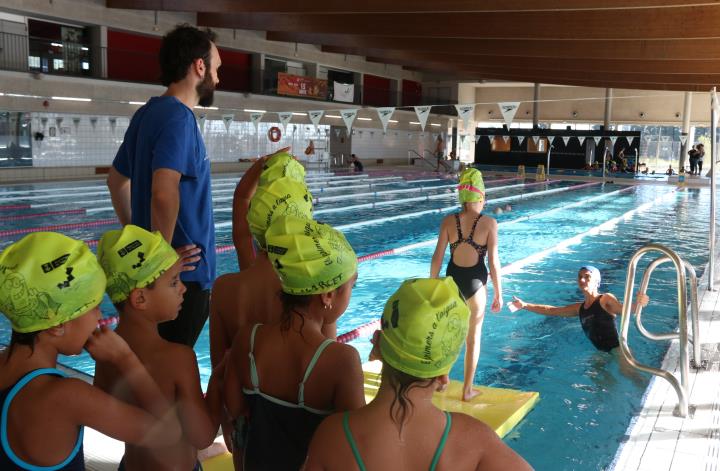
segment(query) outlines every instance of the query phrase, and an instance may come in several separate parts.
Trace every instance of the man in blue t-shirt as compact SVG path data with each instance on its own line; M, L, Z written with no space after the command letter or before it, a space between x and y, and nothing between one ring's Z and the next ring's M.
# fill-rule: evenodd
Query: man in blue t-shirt
M210 106L218 82L217 71L221 63L212 31L202 31L189 25L180 25L164 37L159 56L162 83L169 88L162 96L152 98L135 113L109 172L108 183L113 205L122 225L131 223L147 229L160 231L185 260L185 270L181 277L187 288L182 307L176 320L159 324L160 334L167 340L193 346L208 318L210 290L216 274L215 236L210 183L210 162L192 110L195 105Z

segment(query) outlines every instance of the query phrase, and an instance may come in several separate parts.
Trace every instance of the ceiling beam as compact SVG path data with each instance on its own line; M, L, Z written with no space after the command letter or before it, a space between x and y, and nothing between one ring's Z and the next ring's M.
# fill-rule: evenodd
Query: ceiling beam
M322 52L350 55L365 56L369 62L376 62L401 65L409 61L416 62L432 62L461 65L473 65L495 67L549 69L594 72L619 72L645 74L663 73L668 74L720 74L720 60L634 60L622 59L582 60L562 58L543 58L520 56L481 56L468 54L446 53L441 55L421 52L362 48L349 48L334 46L321 46Z
M463 39L449 38L399 38L384 36L373 36L307 33L295 33L268 31L266 35L268 40L354 48L379 49L391 49L442 54L449 52L482 56L504 56L537 57L572 59L625 59L644 60L650 58L660 60L720 60L720 40L697 39L644 41L640 40L608 40L586 41Z
M688 5L688 1L682 0L555 0L551 2L540 2L536 0L485 0L481 2L474 0L445 0L440 4L435 0L397 0L390 2L386 0L367 0L349 3L345 0L315 0L308 2L299 2L293 0L111 0L106 0L106 6L112 8L176 11L230 13L328 13L343 15L358 13L384 13L435 12L441 9L445 12L507 12L530 11L574 11L597 10L626 10L632 8L671 8ZM699 0L691 3L700 6L720 5L720 0Z
M719 34L717 26L720 22L720 5L706 6L682 6L664 9L624 9L621 14L613 10L490 12L449 13L445 12L421 13L408 12L400 14L358 13L343 16L341 20L334 14L240 13L198 13L198 23L203 26L256 30L297 32L312 31L320 33L433 38L535 39L590 40L627 39L635 40L680 39L690 36L697 38L716 38ZM611 27L621 20L623 28Z

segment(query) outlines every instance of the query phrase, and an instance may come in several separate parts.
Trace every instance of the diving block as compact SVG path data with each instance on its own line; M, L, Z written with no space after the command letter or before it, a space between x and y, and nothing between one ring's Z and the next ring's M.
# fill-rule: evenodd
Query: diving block
M447 388L441 392L434 392L433 403L442 410L466 414L480 420L492 428L502 438L511 430L529 413L539 400L539 392L527 392L509 389L475 386L481 393L468 402L462 401L462 382L451 380ZM366 402L370 402L376 395L380 385L380 375L382 364L379 360L363 364L365 395Z

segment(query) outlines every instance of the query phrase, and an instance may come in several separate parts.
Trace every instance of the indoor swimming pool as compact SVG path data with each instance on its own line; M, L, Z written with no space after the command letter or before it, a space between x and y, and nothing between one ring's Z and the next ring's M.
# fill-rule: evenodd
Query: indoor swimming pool
M706 231L710 192L691 188L681 191L666 185L625 186L563 181L542 183L499 177L486 179L488 216L498 206L512 205L512 210L497 216L505 303L514 295L533 303L564 305L581 300L575 281L578 267L589 263L603 271L602 289L622 297L627 263L634 251L650 241L667 245L700 270L707 261ZM540 403L504 440L538 470L603 469L609 467L633 416L638 413L649 376L640 374L625 376L612 355L596 351L584 336L578 319L542 317L523 310L512 314L505 307L499 314L486 313L476 384L540 392ZM440 220L458 208L453 181L429 176L407 179L402 176L332 175L308 175L307 182L316 200L315 218L343 230L359 257L397 249L392 253L360 262L358 279L349 308L338 323L339 334L378 319L385 301L405 278L427 276ZM0 190L0 250L32 229L58 230L76 238L95 242L104 231L117 227L107 192L102 182L69 182L48 184L8 186ZM212 180L218 244L218 275L237 270L235 254L226 247L231 244L230 202L237 176L221 175ZM647 327L666 331L676 326L675 277L670 269L659 269L649 291L651 303L643 312ZM647 342L631 329L630 344L640 361L659 366L668 344ZM210 375L207 326L196 347L203 382ZM85 355L61 360L64 364L92 375L93 362ZM352 341L364 360L370 350L367 336ZM9 326L3 317L0 321L0 343L8 340ZM462 380L462 362L456 363L451 378ZM108 299L102 305L104 316L115 315Z

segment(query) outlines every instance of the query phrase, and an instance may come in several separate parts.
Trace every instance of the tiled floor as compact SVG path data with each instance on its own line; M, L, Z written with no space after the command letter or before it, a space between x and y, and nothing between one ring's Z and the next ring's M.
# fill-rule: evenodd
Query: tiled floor
M669 383L663 379L655 377L647 390L643 410L626 432L626 442L619 450L612 470L663 471L712 471L720 469L720 283L715 283L715 291L707 291L707 284L703 278L699 288L700 327L703 359L708 361L706 369L696 370L690 369L690 391L689 403L694 412L685 419L672 415L678 401L677 394ZM680 379L678 342L674 340L663 362L663 368L672 372Z

